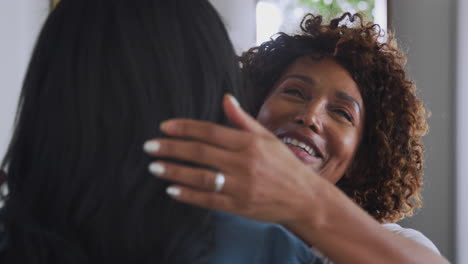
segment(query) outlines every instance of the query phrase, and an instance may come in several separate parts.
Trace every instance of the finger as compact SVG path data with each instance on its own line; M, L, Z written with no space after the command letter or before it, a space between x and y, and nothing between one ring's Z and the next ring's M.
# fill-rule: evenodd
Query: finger
M228 94L224 96L223 104L224 112L231 123L240 129L256 133L262 135L272 136L270 132L259 123L252 117L243 110L238 102L233 95Z
M177 160L190 162L214 168L223 171L229 171L234 165L230 165L231 161L234 157L234 153L229 152L202 142L163 138L164 139L156 139L148 141L144 144L144 150L149 154L156 157L176 159Z
M161 130L168 135L172 136L197 140L205 142L225 149L234 151L248 145L250 141L247 132L245 131L216 124L205 121L201 121L188 119L174 119L161 123Z
M227 211L233 212L234 207L234 203L233 199L226 195L220 193L212 192L205 192L178 185L172 185L167 188L167 194L176 200L182 202L205 208L209 209Z
M216 172L211 170L199 168L195 168L187 166L174 163L166 162L162 162L158 161L150 164L149 169L150 172L157 177L165 179L186 186L195 188L200 190L207 191L214 191L215 187L216 175L220 172ZM225 174L223 174L225 181L222 189L220 192L228 194L228 193L235 192L235 183L232 178L229 177Z

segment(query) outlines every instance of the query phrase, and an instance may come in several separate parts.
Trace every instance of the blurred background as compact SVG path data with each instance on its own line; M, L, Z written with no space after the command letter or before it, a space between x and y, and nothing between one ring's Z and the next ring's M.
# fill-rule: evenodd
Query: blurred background
M282 31L289 33L297 32L299 21L305 13L323 14L328 20L345 11L363 13L367 19L379 24L382 28L394 31L401 47L408 54L408 70L432 115L429 120L430 132L425 138L426 158L425 186L423 194L424 206L415 216L400 223L403 227L411 227L421 231L437 245L443 255L454 263L468 263L468 206L463 203L468 200L468 178L464 175L468 167L468 114L468 71L468 31L462 27L464 13L468 13L468 0L411 0L214 0L210 0L222 16L238 53L269 39L275 32ZM22 81L35 39L41 26L51 7L51 0L0 0L0 158L4 154L9 140Z

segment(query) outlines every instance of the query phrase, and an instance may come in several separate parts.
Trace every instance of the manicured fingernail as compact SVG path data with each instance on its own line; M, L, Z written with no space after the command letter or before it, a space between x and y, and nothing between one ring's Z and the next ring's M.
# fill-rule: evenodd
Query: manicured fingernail
M151 163L149 167L149 171L154 174L154 175L159 176L163 175L165 171L165 167L161 164L157 162L155 163Z
M228 93L228 97L231 102L236 106L239 107L240 105L238 101L233 95L229 94Z
M160 143L157 141L147 141L144 145L144 150L149 153L154 153L158 151L159 151L160 147Z
M174 132L175 130L175 126L173 122L169 121L165 121L160 124L160 130L167 133L170 132Z
M181 193L181 189L173 186L171 186L166 189L167 194L173 197L176 197L180 195Z

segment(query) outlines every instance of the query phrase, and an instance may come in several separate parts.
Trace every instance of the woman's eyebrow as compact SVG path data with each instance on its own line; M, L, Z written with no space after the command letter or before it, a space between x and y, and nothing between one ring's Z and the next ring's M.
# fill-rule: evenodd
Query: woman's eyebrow
M344 92L338 91L336 94L337 97L344 100L349 102L351 103L357 108L358 112L361 112L361 107L357 100L353 98L353 97L348 94Z
M285 77L284 80L289 79L298 79L304 82L309 84L314 85L316 84L316 81L313 79L307 76L297 74L293 74Z

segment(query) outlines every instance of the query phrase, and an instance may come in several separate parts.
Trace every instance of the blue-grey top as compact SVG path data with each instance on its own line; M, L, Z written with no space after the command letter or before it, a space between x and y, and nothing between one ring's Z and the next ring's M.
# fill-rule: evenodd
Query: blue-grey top
M313 254L310 248L302 241L280 225L250 220L242 217L220 212L216 216L216 231L215 248L211 259L213 264L260 264L264 263L273 264L314 264L317 259Z

